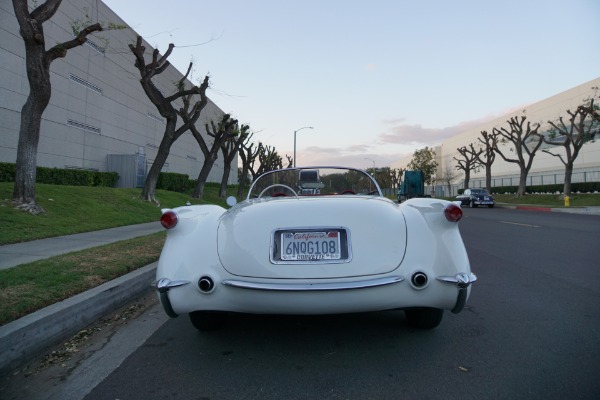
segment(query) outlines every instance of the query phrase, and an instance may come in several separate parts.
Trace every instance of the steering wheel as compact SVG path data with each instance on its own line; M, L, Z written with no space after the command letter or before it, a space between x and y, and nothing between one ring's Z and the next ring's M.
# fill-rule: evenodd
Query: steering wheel
M275 187L282 187L288 190L294 194L297 198L298 195L292 188L286 185L282 184L274 184L267 187L263 190L261 192L257 198L261 198L266 191ZM285 196L285 194L283 193L276 193L273 197L278 197Z

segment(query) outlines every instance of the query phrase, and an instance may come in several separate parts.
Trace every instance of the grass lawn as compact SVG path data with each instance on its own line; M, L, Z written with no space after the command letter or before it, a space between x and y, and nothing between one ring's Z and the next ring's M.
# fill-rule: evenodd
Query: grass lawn
M42 308L68 298L135 270L158 260L165 238L165 231L159 233L58 256L0 271L0 326L10 322Z
M161 208L170 208L183 205L188 201L193 204L217 204L225 206L224 200L218 197L218 188L210 186L205 187L205 197L201 200L195 199L188 195L161 190L157 191L156 195L161 207L140 199L141 189L131 189L96 187L66 186L38 184L36 188L36 197L39 205L44 208L45 213L35 216L16 209L11 205L13 183L0 182L0 220L2 224L0 231L0 245L51 237L98 230L115 227L154 221L159 221Z
M156 196L162 206L140 200L141 189L132 189L47 185L40 184L36 186L36 198L46 213L35 216L14 208L11 203L13 184L4 182L0 186L0 245L134 224L156 221L160 218L160 208L170 208L183 205L188 201L193 204L217 204L225 206L224 200L218 197L218 187L206 186L204 200L194 199L185 194L159 190ZM165 232L54 257L0 271L0 326L30 313L128 273L158 260L165 238Z

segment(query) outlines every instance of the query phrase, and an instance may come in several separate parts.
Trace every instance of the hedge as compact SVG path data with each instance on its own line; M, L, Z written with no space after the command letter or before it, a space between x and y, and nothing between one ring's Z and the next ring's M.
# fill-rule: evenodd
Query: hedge
M187 192L195 187L195 181L189 179L189 175L185 174L167 172L160 172L157 182L156 188L171 191L183 193Z
M188 175L184 174L168 172L161 172L158 179L156 187L157 189L161 189L183 193L190 193L196 187L197 181L190 179ZM220 188L220 182L206 182L204 187ZM235 185L228 185L229 188L237 186Z
M59 185L86 186L93 186L114 187L118 180L118 174L115 172L102 172L86 170L51 168L37 166L36 169L36 183ZM14 182L15 176L15 164L11 163L0 163L0 182Z
M59 185L86 186L92 186L115 187L118 180L118 173L114 172L103 172L84 170L37 167L36 183ZM183 193L189 192L195 188L196 181L191 179L185 174L161 172L158 179L156 188ZM15 163L0 163L0 182L14 182L15 176ZM207 182L204 187L210 187L219 188L221 183L215 182Z
M564 184L550 184L546 185L526 185L526 193L555 193L557 192L562 193L564 188ZM600 182L580 182L571 184L571 192L576 193L578 192L583 193L587 193L600 192ZM518 186L508 186L492 187L492 194L516 193L518 190ZM463 194L464 190L462 188L457 190L459 195Z

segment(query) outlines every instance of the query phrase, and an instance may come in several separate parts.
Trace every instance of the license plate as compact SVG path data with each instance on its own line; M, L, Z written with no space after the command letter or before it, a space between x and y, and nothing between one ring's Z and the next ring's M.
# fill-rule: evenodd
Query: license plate
M308 261L331 260L337 260L341 258L340 243L340 233L336 231L332 232L286 232L281 234L281 260L288 261Z

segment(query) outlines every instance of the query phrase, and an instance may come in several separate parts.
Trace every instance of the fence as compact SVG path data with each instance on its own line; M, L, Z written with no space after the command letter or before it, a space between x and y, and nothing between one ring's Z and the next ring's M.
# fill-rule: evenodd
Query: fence
M527 186L539 185L564 184L564 171L552 171L554 172L536 173L531 173L527 178ZM453 197L458 195L458 190L464 188L464 179L458 183L450 185L450 192L448 195L448 185L437 184L426 188L426 193L430 193L436 197ZM571 182L575 183L600 182L600 170L578 170L573 172ZM507 175L503 176L492 177L492 187L511 186L519 186L519 175ZM470 178L469 187L474 188L485 188L485 177L481 178Z

